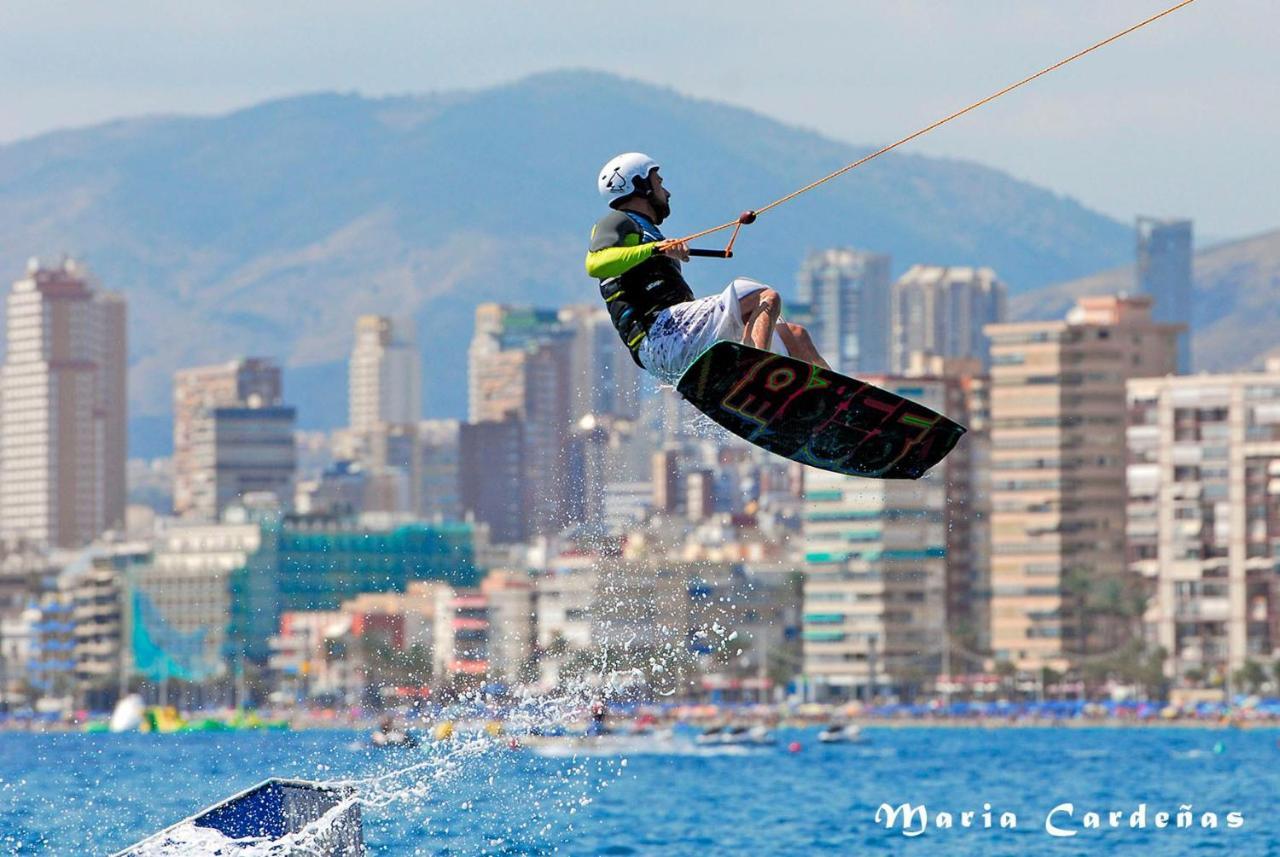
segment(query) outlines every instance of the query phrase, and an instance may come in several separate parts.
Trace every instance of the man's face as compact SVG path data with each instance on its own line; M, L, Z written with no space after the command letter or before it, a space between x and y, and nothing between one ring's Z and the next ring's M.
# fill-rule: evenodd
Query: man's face
M662 178L656 169L650 171L647 178L652 191L650 201L655 213L655 224L661 224L670 213L670 207L669 202L671 195L669 191L665 189Z

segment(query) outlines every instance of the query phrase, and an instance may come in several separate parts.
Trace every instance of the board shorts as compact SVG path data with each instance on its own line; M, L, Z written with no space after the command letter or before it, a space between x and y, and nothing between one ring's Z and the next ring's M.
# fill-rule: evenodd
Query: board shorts
M674 385L703 352L719 341L742 342L745 332L739 303L742 298L768 287L764 284L747 278L737 278L730 283L722 293L668 307L656 317L638 351L639 360L647 371L663 382ZM772 350L783 355L789 354L775 332Z

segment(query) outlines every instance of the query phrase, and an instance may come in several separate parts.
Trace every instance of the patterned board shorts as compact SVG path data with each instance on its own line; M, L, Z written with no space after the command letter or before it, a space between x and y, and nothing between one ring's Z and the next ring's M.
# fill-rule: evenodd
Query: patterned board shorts
M745 331L739 304L742 298L768 286L747 278L736 278L719 294L672 306L664 310L656 317L639 349L639 359L646 370L663 382L674 385L700 355L718 341L742 341ZM785 355L787 351L775 333L772 350Z

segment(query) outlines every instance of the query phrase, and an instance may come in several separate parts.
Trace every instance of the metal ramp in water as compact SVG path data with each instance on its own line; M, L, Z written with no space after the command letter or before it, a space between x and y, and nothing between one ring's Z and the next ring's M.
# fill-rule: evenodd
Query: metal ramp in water
M331 786L301 780L269 779L116 853L113 857L139 857L193 852L184 843L191 843L193 827L214 831L226 838L219 842L218 853L233 854L237 848L247 849L299 833L345 801L348 805L312 839L300 844L299 853L320 854L330 857L360 857L365 854L359 804L353 800L355 789L350 786Z

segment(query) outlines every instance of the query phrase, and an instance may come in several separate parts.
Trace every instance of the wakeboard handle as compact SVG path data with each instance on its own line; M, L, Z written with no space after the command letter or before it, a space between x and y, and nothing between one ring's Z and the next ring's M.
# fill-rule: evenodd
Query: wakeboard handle
M692 256L716 258L733 258L733 247L742 225L748 225L755 222L757 216L757 212L749 210L742 213L739 217L733 233L726 246L723 250L691 249L687 252Z

